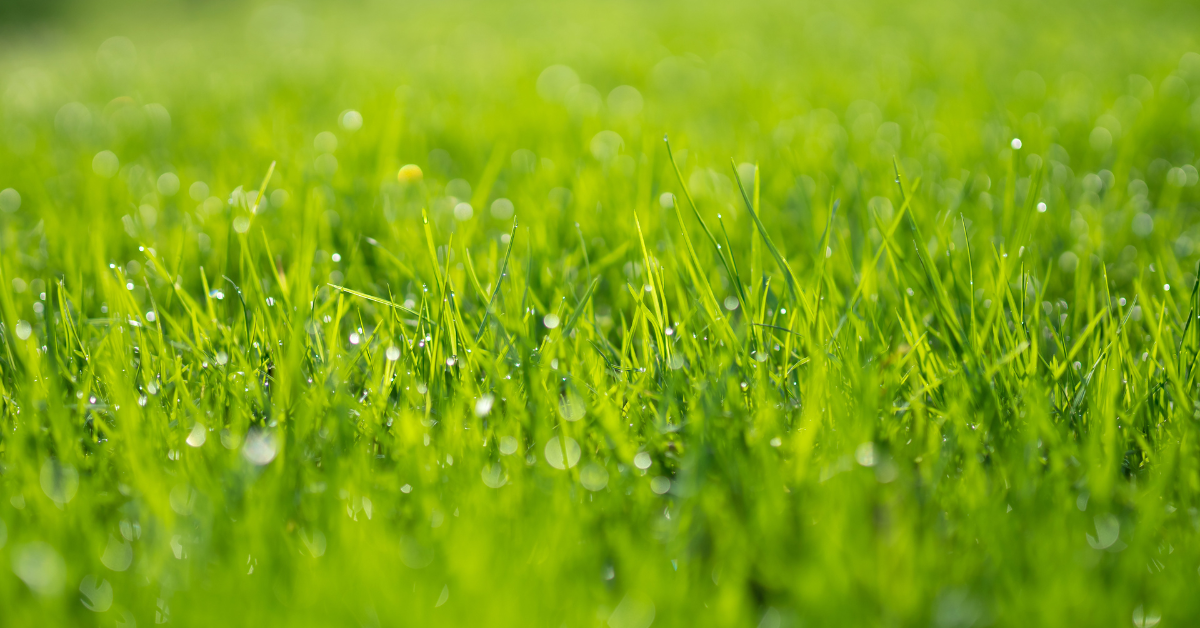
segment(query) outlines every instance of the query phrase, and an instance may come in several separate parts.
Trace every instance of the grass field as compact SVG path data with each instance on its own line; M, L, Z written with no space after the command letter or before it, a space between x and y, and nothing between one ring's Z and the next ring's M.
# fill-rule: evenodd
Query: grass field
M645 628L652 626L1187 626L1200 619L1200 327L1196 273L1200 254L1200 9L1176 2L843 3L835 10L799 3L373 3L338 4L124 3L14 9L0 25L0 625L11 626L515 626Z

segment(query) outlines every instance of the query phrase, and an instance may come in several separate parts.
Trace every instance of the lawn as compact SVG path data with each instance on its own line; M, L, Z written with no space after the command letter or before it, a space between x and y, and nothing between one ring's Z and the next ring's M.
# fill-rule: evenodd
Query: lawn
M1200 8L1181 2L757 2L379 2L268 4L62 1L0 8L0 625L11 626L545 626L549 628L908 626L1187 626L1200 621L1200 293Z

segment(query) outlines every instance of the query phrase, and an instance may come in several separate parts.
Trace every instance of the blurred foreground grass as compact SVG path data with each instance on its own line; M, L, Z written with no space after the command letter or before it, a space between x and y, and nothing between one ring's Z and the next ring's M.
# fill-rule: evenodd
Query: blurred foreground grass
M393 7L356 1L339 7L170 4L74 7L53 22L7 23L0 51L0 617L5 625L262 625L783 626L1186 625L1200 616L1200 469L1195 270L1200 254L1196 143L1200 138L1200 15L1186 4L1018 3L1007 5L844 3L836 13L798 4L446 3Z

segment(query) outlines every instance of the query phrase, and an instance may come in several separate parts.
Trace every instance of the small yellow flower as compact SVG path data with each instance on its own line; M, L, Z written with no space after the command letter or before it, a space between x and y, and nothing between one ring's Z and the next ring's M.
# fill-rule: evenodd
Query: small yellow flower
M410 183L420 181L423 176L422 170L416 164L409 164L400 168L397 177L398 181L402 183Z

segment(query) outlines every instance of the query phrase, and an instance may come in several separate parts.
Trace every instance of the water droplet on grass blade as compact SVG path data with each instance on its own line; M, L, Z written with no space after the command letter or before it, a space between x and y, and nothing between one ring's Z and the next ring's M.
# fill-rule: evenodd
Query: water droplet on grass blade
M484 484L490 488L497 489L505 485L508 480L508 476L501 464L497 463L493 463L484 466L481 472L481 477Z
M934 625L946 628L975 626L983 614L984 610L980 602L976 599L966 590L954 588L945 590L939 595L934 611Z
M196 181L189 186L189 195L194 201L199 202L205 201L209 197L210 189L208 185L202 181Z
M423 173L420 167L414 164L407 164L399 169L397 176L398 181L401 183L413 183L422 180L423 176Z
M855 458L858 464L867 467L871 467L875 465L876 461L876 452L874 443L866 442L859 445L855 451Z
M412 537L406 536L402 536L400 540L400 557L402 562L408 567L414 569L420 569L426 567L432 562L434 555L433 549L426 544L419 541Z
M140 525L123 519L119 524L119 529L122 537L129 541L135 540L136 538L140 538Z
M310 538L307 533L302 533L302 540L311 555L315 558L323 556L327 548L327 541L325 535L319 531L315 531Z
M501 220L506 220L512 217L514 213L514 205L511 200L504 198L498 198L491 204L490 211L492 217Z
M890 457L886 456L875 465L876 478L879 483L889 483L895 480L898 475L899 470L898 466Z
M499 442L499 450L502 455L510 455L516 452L519 444L517 439L512 436L502 436Z
M119 170L120 164L118 157L111 151L105 150L96 154L93 159L92 164L93 171L98 175L104 178L110 178L116 175Z
M173 196L178 193L180 186L180 180L176 174L168 172L161 175L156 182L156 187L159 193L164 196L169 197Z
M609 479L609 473L604 467L595 462L589 462L580 470L580 482L587 490L594 491L599 491L603 489L607 486Z
M555 313L551 313L544 316L543 321L544 325L549 329L555 329L560 323L560 319Z
M7 188L0 192L0 212L9 213L17 212L21 205L21 196L14 188Z
M1132 616L1133 624L1138 628L1150 628L1159 624L1161 620L1161 614L1153 610L1145 611L1143 605L1138 605L1134 610Z
M586 413L586 407L583 398L576 392L570 391L560 399L559 406L559 414L565 420L571 422L577 421L583 418Z
M45 494L53 501L60 506L71 501L78 491L79 485L79 474L73 466L61 463L54 459L48 459L43 463L40 473L40 484Z
M385 353L387 360L392 361L397 361L400 357L401 353L399 347L392 346L387 349Z
M314 141L314 149L319 153L327 154L335 152L338 147L338 139L333 133L326 131L316 134Z
M1154 226L1154 220L1152 216L1144 212L1139 212L1133 216L1131 223L1131 228L1134 234L1143 238L1148 236L1153 232Z
M353 132L359 130L363 124L363 118L360 112L353 110L345 110L339 117L339 122L343 129Z
M635 455L633 463L636 468L643 470L648 469L652 464L652 459L649 453L645 452L640 452Z
M615 88L608 94L607 103L610 111L616 116L625 117L633 116L641 112L644 102L643 97L637 89L628 85L623 85Z
M758 625L758 628L779 628L782 624L782 620L780 612L774 608L768 608L761 619Z
M19 319L15 326L15 335L21 340L25 340L29 338L32 333L32 327L29 322Z
M104 551L101 557L102 564L109 569L118 572L122 572L128 569L132 562L133 556L132 545L127 541L109 534L108 542ZM124 521L122 525L128 525Z
M187 444L192 447L197 448L203 445L206 441L207 435L207 431L204 425L196 423L191 430L186 440Z
M337 159L333 154L325 153L318 156L314 161L314 170L323 177L328 178L332 177L337 172L339 165Z
M42 542L33 542L13 548L11 561L13 572L36 594L42 596L55 596L61 594L66 574L65 560L49 545Z
M563 450L563 444L557 436L550 439L545 446L543 453L548 464L557 469L564 470L569 467L574 467L578 462L581 455L581 449L578 443L575 439L568 437L566 440L566 464L564 467Z
M670 489L671 485L670 479L664 476L656 476L651 481L650 485L653 492L660 495L667 493Z
M185 484L179 484L172 488L169 494L169 503L172 510L176 513L183 516L191 514L195 505L196 495L195 491Z
M577 73L567 65L552 65L543 70L536 81L536 92L544 99L552 102L561 101L569 90L580 83Z
M234 433L230 429L226 428L221 430L220 437L221 444L226 448L231 450L237 448L241 442L240 436Z
M1089 545L1095 549L1101 550L1106 549L1114 545L1119 537L1120 523L1116 516L1111 514L1097 516L1093 519L1097 533L1095 537L1089 534L1086 535Z
M590 142L589 147L592 154L599 162L609 162L618 156L621 150L624 145L624 141L620 134L611 130L603 130L594 135Z
M483 418L490 413L494 403L494 396L490 394L485 394L477 400L474 408L476 416Z
M610 628L648 628L653 624L655 617L655 605L648 599L639 594L629 593L621 601L608 618L607 623Z
M105 612L111 607L113 600L113 593L111 584L107 580L91 575L87 575L82 579L79 589L83 606L92 612L101 613Z
M260 466L268 464L274 459L277 453L277 443L273 434L259 429L255 429L248 433L242 454L250 463Z
M435 605L435 608L439 607L445 604L448 600L449 596L449 592L448 585L445 585L443 588Z

